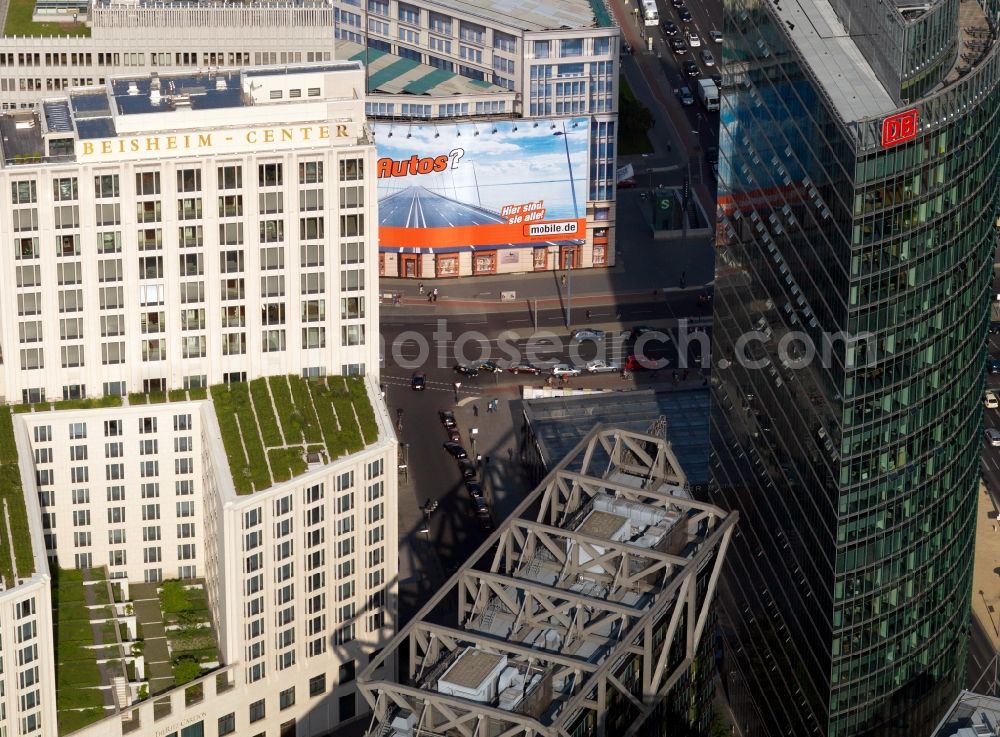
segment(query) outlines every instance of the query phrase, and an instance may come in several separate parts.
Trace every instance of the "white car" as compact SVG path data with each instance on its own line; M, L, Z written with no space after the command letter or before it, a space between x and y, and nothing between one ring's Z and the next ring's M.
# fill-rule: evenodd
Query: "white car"
M709 31L709 36L714 43L719 44L723 43L723 34L719 31L714 29Z
M550 372L552 376L560 377L562 376L575 377L580 376L582 372L579 368L569 366L568 364L557 364L551 367Z
M590 373L607 373L620 371L620 367L614 363L610 363L600 360L591 360L586 365L586 370Z
M688 45L692 48L701 47L701 41L697 33L689 31L686 34L686 38Z
M605 331L591 328L583 328L573 331L572 337L579 341L585 340L600 341L604 340L605 336Z
M985 437L988 443L992 446L1000 446L1000 432L994 428L989 428L985 430Z
M985 393L984 402L986 409L995 409L1000 408L1000 403L996 395L993 391L987 390Z

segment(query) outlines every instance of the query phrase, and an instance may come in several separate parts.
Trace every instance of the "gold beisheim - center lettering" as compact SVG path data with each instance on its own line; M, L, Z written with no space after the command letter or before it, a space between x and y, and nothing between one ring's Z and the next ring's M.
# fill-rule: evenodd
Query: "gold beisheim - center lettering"
M85 141L81 143L83 156L105 155L149 152L201 150L211 148L218 143L222 134L216 133L198 133L177 135L138 137L104 140L99 142ZM348 125L339 124L332 127L327 125L296 127L268 128L245 131L242 137L243 142L251 145L275 143L285 143L308 142L326 140L332 137L345 138L349 136Z

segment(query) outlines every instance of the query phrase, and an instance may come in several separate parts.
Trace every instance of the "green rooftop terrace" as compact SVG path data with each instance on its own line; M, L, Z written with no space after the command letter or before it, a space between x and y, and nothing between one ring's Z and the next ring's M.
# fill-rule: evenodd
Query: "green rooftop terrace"
M14 435L11 408L3 405L0 409L0 574L6 587L13 587L16 577L28 577L34 574L34 560Z
M7 13L4 24L4 36L90 36L90 28L82 22L58 22L54 21L40 22L32 20L35 7L35 0L9 0Z
M248 383L212 386L211 394L236 492L242 495L260 491L304 473L307 469L306 453L316 454L321 462L328 463L342 456L358 451L377 440L378 432L374 413L362 378L331 376L318 379L306 379L290 375L257 379Z

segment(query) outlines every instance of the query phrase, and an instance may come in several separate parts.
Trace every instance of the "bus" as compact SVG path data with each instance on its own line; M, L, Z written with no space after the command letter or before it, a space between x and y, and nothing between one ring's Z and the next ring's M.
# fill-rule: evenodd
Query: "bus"
M646 26L654 26L658 25L658 18L659 20L658 12L655 0L643 0L644 16Z

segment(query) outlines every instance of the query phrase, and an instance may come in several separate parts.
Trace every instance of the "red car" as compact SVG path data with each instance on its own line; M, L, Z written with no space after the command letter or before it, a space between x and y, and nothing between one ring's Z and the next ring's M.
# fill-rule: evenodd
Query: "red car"
M508 371L513 374L527 374L538 375L541 373L541 369L529 363L520 363L509 367Z

